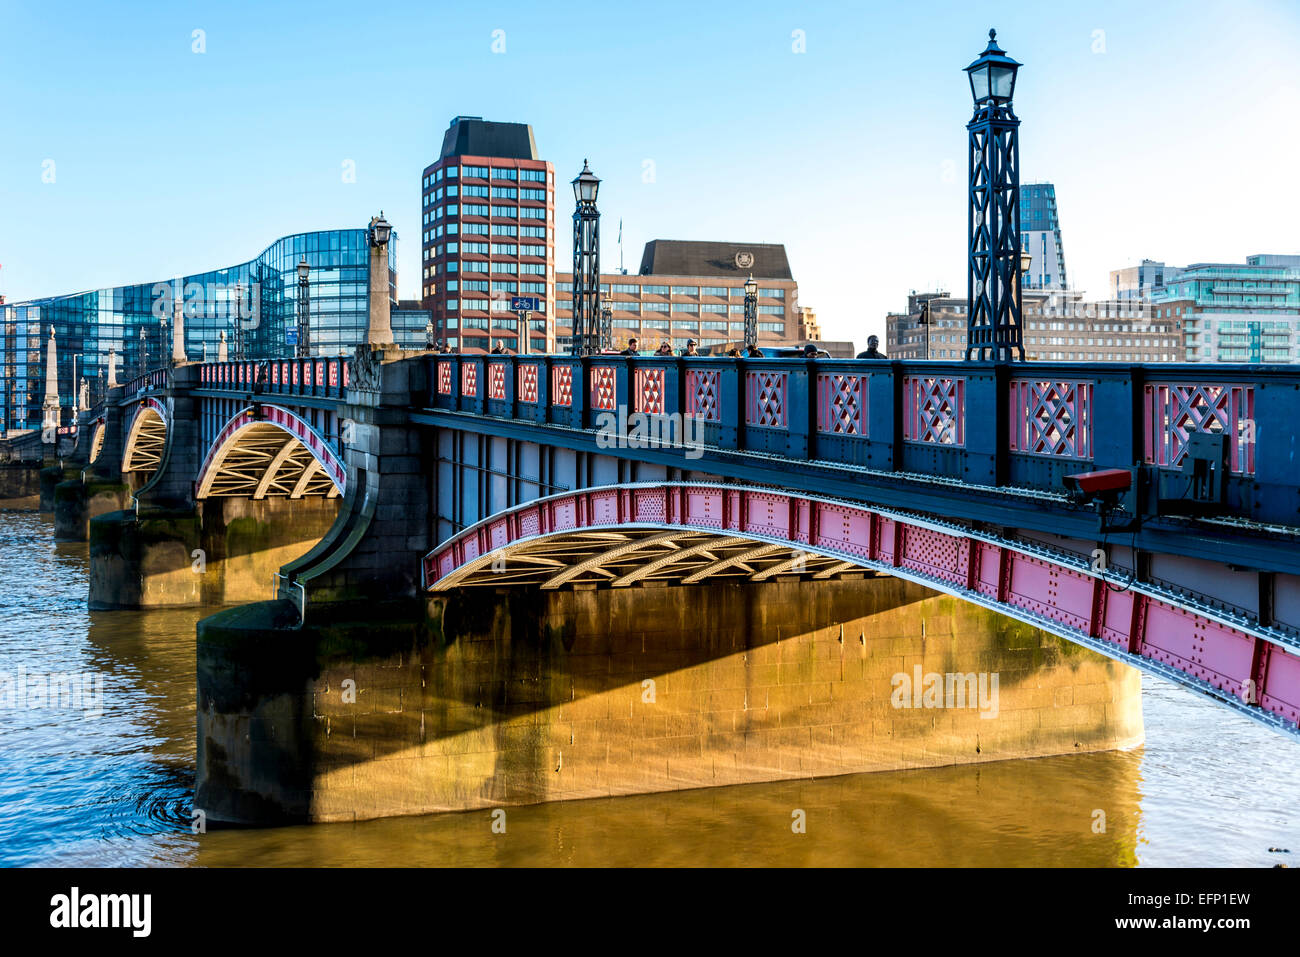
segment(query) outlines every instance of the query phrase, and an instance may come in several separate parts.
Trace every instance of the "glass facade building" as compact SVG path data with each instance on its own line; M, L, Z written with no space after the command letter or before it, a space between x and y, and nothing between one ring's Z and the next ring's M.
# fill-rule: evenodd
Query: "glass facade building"
M1054 186L1048 182L1021 185L1020 207L1022 247L1032 254L1033 260L1024 282L1026 289L1064 290L1068 288L1061 236L1061 231Z
M171 356L171 329L177 298L183 306L186 358L216 360L220 334L225 331L229 355L235 357L240 336L248 359L293 356L298 313L297 263L305 258L309 265L309 302L312 355L344 354L366 339L369 310L369 251L366 228L303 233L282 237L249 262L181 277L0 305L0 434L40 427L44 392L45 351L50 325L55 329L60 400L64 425L68 424L81 377L87 380L92 404L100 398L106 385L109 350L116 349L119 383ZM390 307L396 304L397 237L395 231L388 245L388 280ZM417 347L423 347L422 327Z

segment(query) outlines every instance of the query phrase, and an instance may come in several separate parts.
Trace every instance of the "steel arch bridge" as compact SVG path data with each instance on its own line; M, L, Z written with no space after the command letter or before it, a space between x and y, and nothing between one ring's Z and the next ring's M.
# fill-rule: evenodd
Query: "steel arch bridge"
M759 582L787 575L814 581L858 571L893 575L990 609L1202 693L1275 729L1300 737L1300 642L1293 636L1190 601L1178 591L1094 568L1093 558L980 531L920 514L868 507L859 503L798 495L770 488L698 483L659 483L595 488L551 496L491 516L444 543L424 559L424 585L433 593L468 587L627 587L650 581L686 586L724 579Z

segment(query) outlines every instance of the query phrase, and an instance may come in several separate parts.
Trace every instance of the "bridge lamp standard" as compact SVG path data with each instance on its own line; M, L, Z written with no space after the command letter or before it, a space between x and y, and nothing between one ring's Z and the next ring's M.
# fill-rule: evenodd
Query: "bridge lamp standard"
M310 273L310 266L304 257L297 265L296 269L298 278L298 320L296 357L306 357L310 355L310 316L309 309L310 287L309 279Z
M751 274L744 283L744 341L747 349L756 347L758 338L757 315L757 283Z
M573 249L574 253L572 303L571 354L579 357L596 353L610 344L601 342L599 287L599 214L596 203L600 181L590 170L585 158L583 170L572 182L575 200Z
M968 210L968 325L966 359L1023 360L1021 281L1018 267L1021 250L1018 130L1020 123L1011 106L1019 64L996 45L996 30L990 30L988 46L966 69L974 105L973 119L968 123L969 185Z

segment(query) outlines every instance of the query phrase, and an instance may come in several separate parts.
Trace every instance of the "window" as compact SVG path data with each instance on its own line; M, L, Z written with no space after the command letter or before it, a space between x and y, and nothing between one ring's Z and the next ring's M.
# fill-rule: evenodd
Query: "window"
M465 215L480 216L488 216L488 206L480 204L464 204L463 211Z
M463 284L464 291L484 292L488 292L490 288L488 281L484 280L466 280Z
M528 256L545 257L546 253L546 247L537 245L532 245L524 244L521 250L522 254Z
M757 293L760 297L781 299L785 299L785 290L777 288L760 288Z
M669 287L660 285L642 285L641 289L643 293L663 295L669 295Z
M545 219L547 212L545 208L537 207L524 207L519 210L521 218L538 219Z
M458 187L453 185L446 186L446 197L456 197L458 194ZM439 198L441 198L441 191L439 191Z
M445 172L447 178L458 178L458 167L453 165L444 168Z
M464 233L488 235L489 231L489 226L485 223L464 223L461 231Z
M491 187L491 198L498 198L509 199L513 200L518 198L518 189L515 187Z
M759 331L766 331L784 334L785 327L784 323L760 322L758 326Z
M671 293L674 295L680 295L699 296L699 287L691 286L671 286Z
M481 242L466 242L462 244L464 253L468 253L489 254L489 244Z
M520 190L520 195L522 199L544 202L547 198L546 189L524 188Z
M520 227L520 235L527 238L532 238L545 239L547 234L546 231L546 226L535 226L525 225Z
M488 168L479 166L463 166L461 176L464 177L469 177L488 178Z
M497 179L517 181L518 177L518 170L511 168L493 168L491 172L492 178Z
M509 255L513 256L518 254L518 248L516 244L502 243L494 243L491 247L491 253L494 255Z
M517 212L517 208L513 206L497 205L494 204L491 208L493 217L499 217L514 218Z
M545 294L545 283L535 282L522 282L520 285L522 293L528 293Z
M466 196L470 196L480 198L489 198L489 187L485 186L479 186L467 185L462 187L461 195Z
M782 306L763 306L761 305L757 307L760 314L779 315L784 315L786 309Z
M494 224L491 229L492 235L501 236L507 236L514 237L518 235L518 227L510 224Z
M526 263L519 266L519 271L525 274L541 275L545 275L546 271L546 264Z
M700 290L703 295L727 298L729 289L727 287L704 287Z
M545 170L524 169L519 171L521 180L532 182L546 182L546 176Z
M664 302L647 302L642 304L644 310L662 312L668 312L670 307L668 303Z

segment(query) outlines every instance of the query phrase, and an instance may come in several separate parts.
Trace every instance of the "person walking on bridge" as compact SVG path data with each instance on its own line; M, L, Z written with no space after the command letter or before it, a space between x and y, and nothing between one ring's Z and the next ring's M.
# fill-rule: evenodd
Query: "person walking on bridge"
M864 351L857 354L856 358L861 359L887 359L886 355L878 350L878 344L879 340L877 335L871 335L868 339L868 348Z

